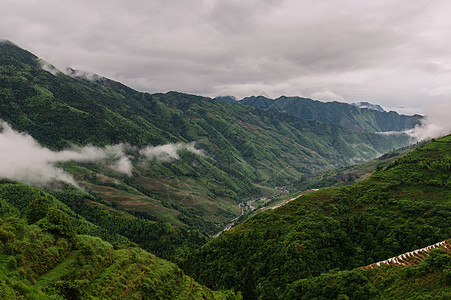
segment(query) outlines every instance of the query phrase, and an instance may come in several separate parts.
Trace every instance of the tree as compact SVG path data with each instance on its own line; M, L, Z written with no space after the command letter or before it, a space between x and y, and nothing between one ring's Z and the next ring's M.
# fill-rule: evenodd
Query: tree
M74 238L75 234L74 228L72 222L70 218L67 214L55 207L50 207L45 217L37 222L36 224L40 226L44 230L48 231L56 235L63 237L70 238Z
M245 300L249 300L258 299L255 288L255 282L254 275L252 267L248 265L245 269L244 272L245 277L244 278L244 283L242 292L243 298Z
M33 200L28 204L27 209L25 214L29 224L32 224L38 221L46 216L49 210L49 203L40 195L34 200Z

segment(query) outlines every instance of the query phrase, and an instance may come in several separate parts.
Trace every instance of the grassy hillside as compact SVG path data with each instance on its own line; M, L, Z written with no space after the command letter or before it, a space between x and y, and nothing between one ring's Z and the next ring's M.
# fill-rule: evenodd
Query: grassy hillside
M258 199L252 204L256 209L253 214L260 212L261 210L272 209L280 206L296 198L298 195L313 191L320 188L327 187L339 187L351 185L368 178L376 171L388 165L416 148L426 144L428 141L423 141L418 143L391 151L375 159L368 161L348 166L330 170L325 172L310 176L304 176L296 180L288 186L288 190L293 191L299 191L294 193L290 193L268 198L263 197Z
M85 235L76 235L69 218L64 212L53 207L48 209L44 217L30 225L23 219L11 216L0 218L0 296L4 299L86 299L92 297L107 299L233 299L235 295L211 291L184 274L175 264L163 260L139 248L132 246L114 246L96 237Z
M76 233L81 234L97 236L107 241L115 244L126 245L132 242L149 251L163 258L170 259L179 254L200 246L206 242L207 238L198 230L173 226L169 223L160 221L150 215L138 210L125 209L111 207L108 202L85 193L73 187L69 186L63 189L45 191L18 183L2 180L0 184L0 215L13 214L27 217L32 221L45 215L44 212L30 218L30 208L36 206L43 211L52 206L62 210L69 216L74 224Z
M164 260L138 247L138 243L145 248L153 250L162 257L204 243L206 239L197 233L184 230L174 232L170 226L99 205L91 206L87 204L92 197L75 189L52 191L53 195L38 189L21 184L3 180L0 184L0 299L84 299L92 297L114 299L235 299L235 294L213 292L197 283L174 264Z
M355 131L328 123L302 119L275 111L263 111L252 107L230 104L203 97L172 92L164 94L140 93L119 83L97 76L91 78L68 76L54 70L48 73L49 66L43 68L42 63L36 56L8 42L1 42L0 47L0 118L8 122L18 131L26 131L43 145L55 150L62 149L72 144L81 145L92 144L100 146L123 143L138 147L179 142L197 142L196 147L203 150L205 155L197 155L187 151L180 153L180 159L171 162L149 159L144 163L135 157L133 177L126 177L90 164L80 165L69 164L65 166L94 197L93 201L114 209L135 210L151 218L169 223L177 227L194 228L211 235L228 221L240 214L239 203L252 197L272 192L276 186L287 185L299 178L344 165L373 158L385 152L404 145L410 141L407 136L385 136Z
M447 239L451 236L451 136L447 136L420 147L378 171L370 178L348 187L328 188L306 194L277 209L260 213L208 243L181 262L185 270L199 281L211 287L232 288L247 293L259 295L270 292L282 297L289 286L298 280L321 276L332 271L350 270Z
M379 170L415 149L427 143L428 142L424 141L419 143L394 150L386 153L375 159L368 161L348 166L330 170L316 175L302 177L295 181L290 186L290 190L303 190L320 188L325 187L329 187L350 185L368 178L377 170Z

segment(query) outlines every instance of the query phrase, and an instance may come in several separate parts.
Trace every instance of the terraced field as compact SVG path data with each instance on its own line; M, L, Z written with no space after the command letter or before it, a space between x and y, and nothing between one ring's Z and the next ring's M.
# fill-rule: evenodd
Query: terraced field
M412 251L381 261L371 264L362 268L363 269L373 269L379 267L383 265L392 265L396 266L403 267L411 266L420 264L429 254L427 253L432 249L439 248L451 255L451 238L426 247Z
M198 216L203 216L202 221L207 225L202 228L209 228L209 235L215 231L240 213L240 208L236 205L231 205L230 199L212 194L209 189L216 191L219 195L222 188L212 183L181 176L179 177L163 176L159 177L136 173L133 178L128 178L114 174L101 174L94 165L80 165L72 162L65 165L65 170L71 173L79 185L92 195L94 195L115 213L115 209L141 211L149 214L153 219L167 222L177 227L194 226ZM103 205L96 202L91 202L90 205Z

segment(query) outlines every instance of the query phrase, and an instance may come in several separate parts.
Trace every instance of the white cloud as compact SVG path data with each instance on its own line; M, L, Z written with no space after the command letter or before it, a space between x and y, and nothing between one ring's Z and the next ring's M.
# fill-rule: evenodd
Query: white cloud
M55 76L59 73L61 73L61 71L56 68L52 65L45 61L41 59L38 59L39 64L40 64L42 69L50 73Z
M0 156L2 159L2 165L0 169L0 177L4 177L20 181L35 186L44 186L55 180L63 181L78 186L73 177L53 164L60 162L73 161L82 162L99 162L110 168L127 175L131 175L131 165L130 161L124 152L124 145L117 145L100 148L94 146L76 147L58 152L52 151L40 145L27 133L20 133L14 130L5 122L0 120L0 128L2 128L0 135Z
M444 85L433 88L424 88L420 89L420 92L427 95L434 96L443 96L449 98L451 95L451 85Z
M72 175L55 166L55 163L71 161L89 163L97 163L104 167L132 177L132 164L131 160L142 156L148 159L155 159L170 162L180 159L179 151L189 151L197 155L204 155L203 150L197 149L195 142L187 143L179 143L156 146L147 146L141 150L126 144L111 145L101 148L92 145L88 145L83 147L74 147L60 151L53 151L41 146L33 137L26 133L20 133L11 128L9 124L0 119L0 156L2 159L2 164L0 170L0 177L8 178L22 182L30 185L42 187L47 185L55 180L62 181L78 186Z
M204 155L203 151L199 149L195 148L195 141L190 143L179 143L162 145L153 147L154 146L149 146L141 150L139 153L149 159L154 159L164 161L172 161L180 159L179 152L183 150L186 150L198 155Z
M422 121L421 125L416 127L413 129L407 132L418 140L422 140L427 139L440 137L451 133L451 120L450 116L451 108L451 101L450 103L438 105L430 106L427 108L425 117Z
M389 135L395 135L402 134L406 133L411 136L414 140L419 141L435 138L441 137L446 135L451 134L451 118L449 117L449 113L451 110L451 103L444 103L446 104L434 105L429 105L426 109L426 115L421 119L421 124L416 126L415 128L400 132L395 131L387 132L378 132L378 134Z
M343 102L345 100L343 96L338 95L331 91L327 90L327 91L314 92L311 96L312 98L316 100L327 101L339 101Z

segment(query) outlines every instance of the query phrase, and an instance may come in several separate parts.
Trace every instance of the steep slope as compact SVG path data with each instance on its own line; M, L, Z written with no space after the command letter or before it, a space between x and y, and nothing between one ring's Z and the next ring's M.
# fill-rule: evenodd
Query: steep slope
M301 97L290 97L282 96L274 100L261 96L256 97L252 96L243 99L237 102L243 104L267 110L269 109L279 111L305 119L314 120L340 125L350 129L371 132L400 131L410 129L419 124L422 117L418 115L410 116L400 115L394 111L387 112L365 107L361 107L351 104L336 102L323 102Z
M413 151L373 174L371 178L348 187L336 188L326 188L319 191L308 193L276 209L259 213L242 224L229 230L192 253L181 263L186 271L199 281L209 286L225 287L245 291L253 290L260 296L270 291L280 296L284 295L288 286L298 280L316 277L334 270L348 270L373 263L447 239L451 236L451 135L432 142Z
M325 187L341 186L350 185L362 180L366 179L371 176L371 174L393 162L397 159L410 152L416 148L422 146L428 142L424 141L419 143L418 143L390 151L375 159L368 161L348 166L330 170L316 175L300 178L292 183L289 187L290 190L300 190L315 189Z
M175 264L162 260L139 248L131 246L125 247L112 245L98 238L86 235L75 235L68 215L55 208L49 208L44 216L31 225L27 224L24 219L13 217L0 218L0 295L2 299L85 299L93 297L107 299L227 299L235 296L230 293L226 294L211 291L195 282L181 271Z
M192 232L182 231L178 239L168 226L130 215L123 211L105 208L98 205L90 206L82 202L93 198L76 189L53 192L54 196L42 190L18 183L2 180L0 184L0 299L84 299L92 297L114 299L166 299L170 298L189 299L235 299L235 294L213 292L188 277L175 265L143 250L131 241L139 242L148 248L156 248L161 256L167 251L175 252L182 243L186 248L195 236ZM205 243L201 237L197 236L199 244ZM72 208L83 214L85 218L76 212ZM64 200L68 205L60 201Z
M106 202L101 205L116 206L123 209L136 209L157 219L169 222L173 225L200 229L205 234L212 234L227 221L240 214L238 204L244 199L271 192L276 186L289 184L293 179L340 166L373 158L387 151L409 143L407 135L389 136L357 132L327 123L302 119L275 111L264 111L247 106L224 103L207 98L173 92L165 94L154 94L140 93L121 84L98 76L80 76L80 72L71 71L71 76L67 76L42 63L36 56L8 42L2 42L0 46L0 117L12 125L15 130L27 132L45 146L54 150L63 149L72 144L81 145L92 144L100 146L121 143L131 144L131 148L182 142L197 142L195 146L204 151L205 155L196 155L186 151L180 154L180 159L171 162L149 159L144 164L135 156L133 177L125 177L92 165L66 166L93 195L97 195ZM112 179L100 182L101 175Z
M175 227L166 222L159 221L145 212L108 206L108 202L96 198L70 186L56 190L45 191L19 183L0 180L0 216L11 214L25 216L33 222L43 217L45 213L36 213L36 210L46 211L48 207L55 207L61 210L71 218L77 233L100 237L110 243L125 245L134 242L144 249L164 258L169 259L178 254L203 245L208 239L197 230L189 230L184 227ZM34 212L35 216L30 217L30 212Z

